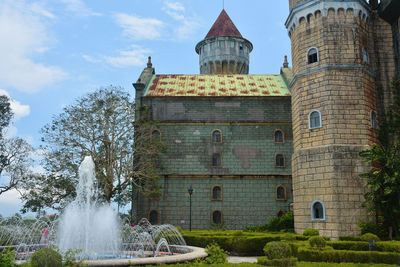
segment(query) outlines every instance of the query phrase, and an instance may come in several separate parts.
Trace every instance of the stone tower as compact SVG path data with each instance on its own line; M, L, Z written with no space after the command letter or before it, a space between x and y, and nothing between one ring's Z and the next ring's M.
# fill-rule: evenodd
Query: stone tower
M202 74L249 74L249 55L253 48L252 44L248 40L244 39L224 9L219 16L206 36L205 39L197 44L195 50L199 54L200 72Z
M302 233L307 228L318 229L323 236L329 236L335 239L341 236L359 234L358 220L371 220L365 209L361 207L365 190L365 181L358 176L368 169L358 153L377 141L377 122L376 69L374 61L374 46L370 36L371 8L365 0L290 0L290 13L286 23L292 47L293 78L291 82L294 146L294 153L292 158L295 229L297 233Z

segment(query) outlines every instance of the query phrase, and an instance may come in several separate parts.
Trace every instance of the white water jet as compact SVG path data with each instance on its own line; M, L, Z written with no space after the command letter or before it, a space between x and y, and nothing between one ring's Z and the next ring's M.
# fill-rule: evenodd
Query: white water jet
M116 214L109 204L102 204L98 203L96 198L95 177L94 169L95 165L91 157L87 156L81 164L79 168L79 183L77 189L77 194L76 199L67 206L60 219L57 238L57 246L63 253L69 249L76 250L81 250L79 257L85 259L96 259L108 254L117 254L121 251L120 246L121 243L120 224Z

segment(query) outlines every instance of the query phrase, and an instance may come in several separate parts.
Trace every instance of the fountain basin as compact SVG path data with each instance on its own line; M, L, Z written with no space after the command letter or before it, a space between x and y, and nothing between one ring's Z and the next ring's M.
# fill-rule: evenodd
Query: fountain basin
M152 257L129 259L102 260L87 260L83 262L91 267L104 266L123 266L140 265L163 264L184 262L206 257L208 254L206 253L204 248L195 247L191 246L174 246L175 248L174 250L178 252L179 254L172 255L163 257ZM14 264L18 265L22 265L25 261L18 261Z

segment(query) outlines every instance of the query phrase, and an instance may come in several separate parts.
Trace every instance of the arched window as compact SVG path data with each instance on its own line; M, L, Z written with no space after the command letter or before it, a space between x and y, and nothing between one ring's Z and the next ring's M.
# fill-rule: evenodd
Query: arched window
M215 167L221 167L222 163L221 162L221 154L219 153L214 153L212 157L212 166Z
M149 213L149 221L152 225L157 224L159 224L159 215L158 211L154 210L151 210Z
M371 116L370 120L371 118L371 127L372 129L376 129L378 128L377 123L377 118L376 113L375 111L371 111L370 118Z
M275 157L275 167L278 168L284 168L285 166L285 158L283 154L277 154Z
M323 202L319 200L316 200L312 203L311 208L311 219L315 221L316 220L325 220L325 208Z
M285 186L284 186L281 185L276 188L276 200L287 200L287 191Z
M216 210L212 212L212 223L217 225L221 225L222 223L222 212L218 210Z
M155 130L152 131L151 140L153 143L156 142L161 142L161 134L160 130L155 129Z
M311 64L319 61L319 56L318 49L314 47L312 47L308 49L307 54L307 64Z
M370 61L368 52L364 46L362 49L362 58L364 63L365 61L365 63L369 64Z
M219 130L214 130L212 133L212 142L215 143L222 143L222 132Z
M212 191L212 200L222 200L222 190L221 186L213 186Z
M309 113L309 129L314 129L323 127L322 126L321 115L319 111L318 110L314 110Z
M284 134L282 130L276 130L274 134L274 142L277 143L284 143Z
M152 164L155 168L160 168L161 164L160 163L160 156L157 154L153 154L151 158Z

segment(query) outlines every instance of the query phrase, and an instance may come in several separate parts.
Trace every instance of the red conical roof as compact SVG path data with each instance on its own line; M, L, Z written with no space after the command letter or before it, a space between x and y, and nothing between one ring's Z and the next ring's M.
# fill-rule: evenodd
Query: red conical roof
M218 36L230 36L243 38L241 34L236 27L224 9L223 9L219 16L215 22L206 36L205 39Z

